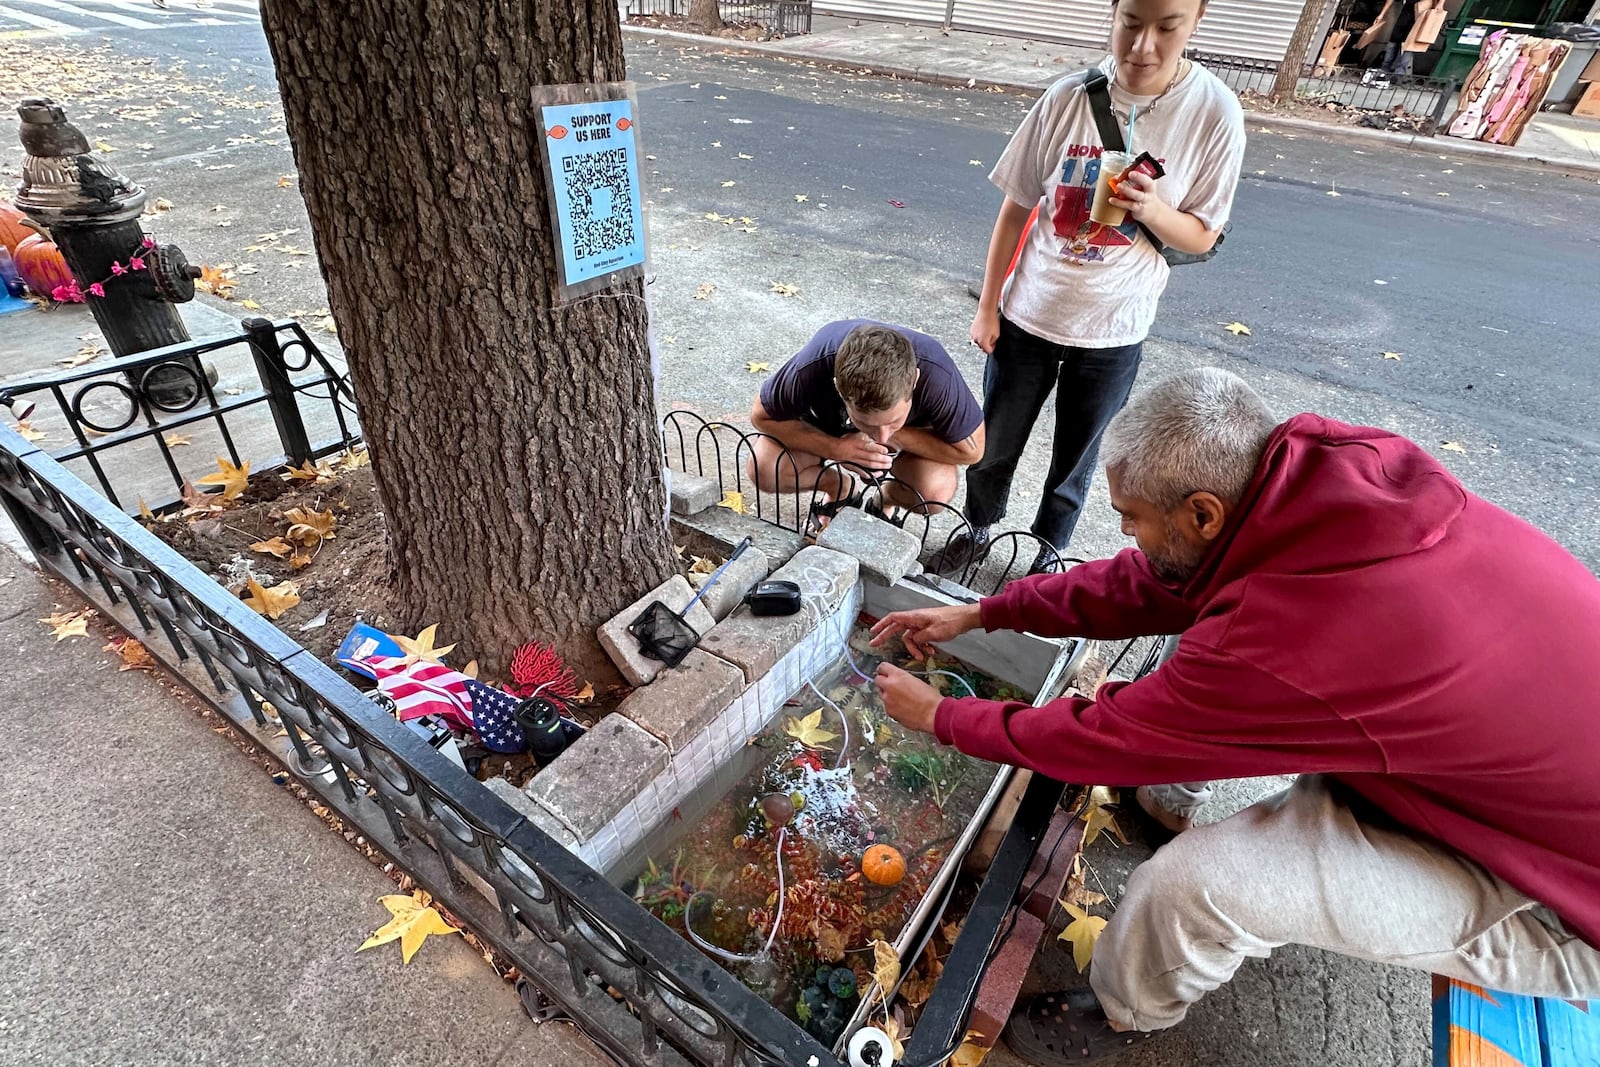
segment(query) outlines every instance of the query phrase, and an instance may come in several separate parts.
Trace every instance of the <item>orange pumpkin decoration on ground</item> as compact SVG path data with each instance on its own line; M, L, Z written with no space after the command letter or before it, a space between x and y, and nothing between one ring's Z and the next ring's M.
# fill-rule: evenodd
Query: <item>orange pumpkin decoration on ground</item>
M32 234L18 245L14 257L19 274L27 287L38 295L49 297L57 286L68 285L73 281L73 276L56 245L37 234Z
M879 844L869 847L862 856L861 869L867 880L876 885L888 887L897 885L904 879L906 872L906 863L901 853L891 846Z
M9 202L0 201L0 245L4 246L7 252L15 255L18 246L36 232L25 220L23 213Z

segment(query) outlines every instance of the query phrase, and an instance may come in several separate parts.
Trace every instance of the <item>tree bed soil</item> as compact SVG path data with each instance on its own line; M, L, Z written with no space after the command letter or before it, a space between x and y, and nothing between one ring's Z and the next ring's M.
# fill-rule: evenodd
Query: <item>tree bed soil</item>
M250 579L269 590L290 581L301 601L271 622L361 690L372 690L373 683L338 664L334 654L355 623L363 621L387 633L413 635L433 621L399 617L390 599L390 568L386 552L387 531L371 468L364 465L317 484L284 481L281 469L251 474L247 487L228 508L213 517L169 515L145 522L153 533L242 600L248 597ZM332 512L336 521L331 535L307 551L312 561L297 568L287 559L251 549L252 545L285 536L293 521L286 514L297 508L307 512ZM479 779L502 776L521 786L537 770L531 755L487 753L478 766ZM597 690L592 701L574 709L574 717L588 726L616 707L626 689ZM473 649L461 648L448 657L452 666L463 667L472 659ZM476 745L461 744L464 756L481 753ZM440 633L437 644L451 644L451 634ZM505 680L484 676L491 684Z

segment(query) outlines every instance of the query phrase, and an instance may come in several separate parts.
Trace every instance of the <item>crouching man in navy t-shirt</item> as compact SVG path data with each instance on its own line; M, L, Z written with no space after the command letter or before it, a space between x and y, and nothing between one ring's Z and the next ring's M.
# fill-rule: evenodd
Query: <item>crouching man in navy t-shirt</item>
M830 504L855 497L858 483L892 476L876 506L890 518L894 508L917 509L924 503L950 503L958 486L958 468L978 461L984 453L983 410L942 345L933 337L905 328L854 318L824 325L805 347L766 380L751 411L751 424L762 436L755 439L749 472L764 492L817 492L820 503Z

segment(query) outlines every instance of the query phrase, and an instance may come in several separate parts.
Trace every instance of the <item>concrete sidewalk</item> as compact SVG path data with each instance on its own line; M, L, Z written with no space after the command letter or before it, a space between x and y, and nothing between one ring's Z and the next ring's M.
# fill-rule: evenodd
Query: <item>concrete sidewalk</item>
M749 52L815 62L866 73L975 88L1037 93L1062 76L1101 60L1106 50L927 26L816 16L811 33L772 41L749 41L629 25L626 32L679 45L692 44L708 51ZM1439 153L1453 153L1600 176L1600 122L1556 113L1537 113L1516 146L1502 146L1444 136L1428 137L1410 133L1384 131L1247 109L1250 125L1320 133L1328 136Z
M55 641L38 621L58 608L82 608L76 596L0 547L0 648L4 648L4 751L0 764L0 1065L290 1064L329 1067L354 1063L597 1067L611 1062L569 1025L535 1025L521 1011L514 991L459 937L432 938L404 968L397 943L357 954L365 937L389 918L376 898L397 888L216 731L175 687L157 676L117 671L118 661L101 647L112 628L96 619L88 637Z

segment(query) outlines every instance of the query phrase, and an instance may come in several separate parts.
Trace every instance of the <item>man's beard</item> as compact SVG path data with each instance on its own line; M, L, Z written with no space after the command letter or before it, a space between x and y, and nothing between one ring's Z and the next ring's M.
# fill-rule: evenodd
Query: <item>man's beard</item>
M1164 553L1147 553L1153 573L1162 580L1174 584L1185 584L1197 571L1206 553L1206 547L1191 545L1179 535L1174 522L1170 516L1165 519Z

